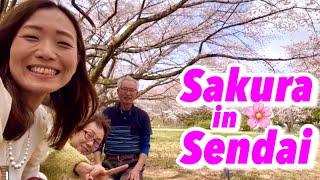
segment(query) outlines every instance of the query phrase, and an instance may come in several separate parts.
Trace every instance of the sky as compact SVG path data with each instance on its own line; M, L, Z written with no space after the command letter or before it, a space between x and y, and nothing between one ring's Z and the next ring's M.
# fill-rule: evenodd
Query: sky
M258 49L257 51L259 55L260 55L267 58L288 58L289 56L286 52L285 46L295 43L304 42L307 40L312 33L309 30L300 28L296 31L292 32L281 33L277 34L278 38L272 39L270 39L268 43L266 43L261 47L257 47ZM279 63L273 63L274 66L276 64L275 69L278 72L291 72L291 70L288 66L290 62L277 62ZM256 67L259 71L264 72L268 72L269 70L265 67L265 63L254 63L249 62L248 64L251 64Z
M276 36L276 38L270 39L268 43L266 43L261 47L257 47L258 54L267 58L286 58L290 56L286 53L285 46L295 43L308 41L310 35L314 35L310 27L302 27L307 25L311 21L306 21L302 23L304 24L299 24L300 28L297 28L297 30L292 32L285 32L275 28L264 31L268 37L268 31L270 36ZM279 1L275 0L270 2L276 3L276 6L281 7L292 7L295 3L295 5L303 7L308 6L309 8L319 6L320 0L299 0ZM320 27L320 15L319 11L308 10L308 15L305 10L299 9L293 17L302 15L306 15L306 18L311 17L317 31ZM282 62L277 64L278 69L282 71L288 68L288 62ZM256 1L256 6L261 6L261 2ZM257 66L261 71L265 71L263 67ZM259 14L259 10L255 12ZM284 22L279 22L282 23Z
M273 58L285 58L287 57L284 46L294 43L302 42L303 41L307 40L311 33L310 31L301 28L297 31L293 32L287 32L286 34L280 33L279 32L279 36L280 38L275 39L271 39L268 44L267 44L258 51L261 55L265 55L266 57Z

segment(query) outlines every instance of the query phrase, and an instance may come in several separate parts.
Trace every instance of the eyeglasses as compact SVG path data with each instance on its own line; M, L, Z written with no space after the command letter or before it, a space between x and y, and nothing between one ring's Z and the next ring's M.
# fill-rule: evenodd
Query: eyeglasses
M84 135L85 139L89 141L93 141L93 145L95 148L99 148L101 145L101 141L96 140L94 139L92 134L90 132L83 129L84 133Z
M137 90L135 89L130 88L126 88L120 87L120 91L121 90L126 93L126 92L133 93L137 92Z

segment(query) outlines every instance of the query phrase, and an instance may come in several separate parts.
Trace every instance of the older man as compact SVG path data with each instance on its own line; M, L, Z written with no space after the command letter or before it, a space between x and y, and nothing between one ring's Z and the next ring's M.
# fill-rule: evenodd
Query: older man
M105 168L109 169L120 166L124 164L129 164L129 168L125 171L113 175L113 180L121 180L125 179L134 180L143 180L143 172L145 163L147 159L150 147L150 136L152 133L149 116L145 111L137 107L132 104L138 95L138 82L130 76L125 76L118 81L118 88L117 90L119 101L115 106L109 107L104 110L103 114L109 118L111 122L111 131L105 144L95 153L94 158L96 164L101 164L101 158L100 160L102 149L105 155L103 159L102 164Z

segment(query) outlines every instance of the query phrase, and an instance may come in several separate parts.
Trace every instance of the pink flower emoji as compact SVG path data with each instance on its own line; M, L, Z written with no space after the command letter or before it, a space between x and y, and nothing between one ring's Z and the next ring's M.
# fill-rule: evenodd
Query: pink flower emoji
M248 119L247 123L251 128L256 128L259 123L260 127L265 128L269 126L271 122L269 118L272 114L272 110L271 112L270 108L264 107L264 104L260 102L256 103L254 103L253 107L248 107L246 113L246 114L249 118L249 121Z

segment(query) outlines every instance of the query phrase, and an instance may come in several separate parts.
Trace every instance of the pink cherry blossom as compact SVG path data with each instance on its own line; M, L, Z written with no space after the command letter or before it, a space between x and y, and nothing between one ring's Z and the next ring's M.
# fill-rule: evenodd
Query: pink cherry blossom
M246 114L249 118L249 121L248 119L247 123L251 128L256 128L259 123L260 127L265 128L269 126L271 122L269 118L272 114L272 112L270 108L266 107L264 107L264 104L260 102L256 103L254 103L253 107L248 107L246 113Z

